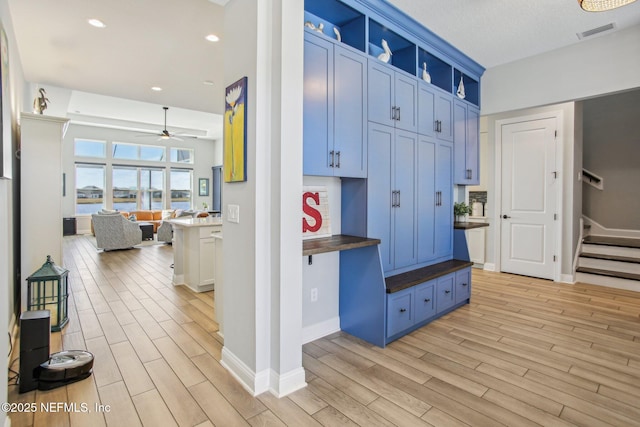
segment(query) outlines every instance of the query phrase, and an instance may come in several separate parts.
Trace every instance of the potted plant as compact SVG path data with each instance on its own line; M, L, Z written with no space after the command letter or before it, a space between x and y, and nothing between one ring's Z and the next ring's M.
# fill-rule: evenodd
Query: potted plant
M455 220L458 222L465 222L466 220L466 215L470 213L471 213L471 208L464 202L459 202L461 203L456 202L455 204L454 202L454 210Z

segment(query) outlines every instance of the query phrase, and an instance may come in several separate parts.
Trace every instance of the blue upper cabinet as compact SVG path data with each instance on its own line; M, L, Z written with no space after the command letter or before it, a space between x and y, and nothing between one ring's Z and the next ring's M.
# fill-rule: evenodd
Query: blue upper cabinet
M454 183L461 185L479 185L479 110L475 107L462 101L456 100L454 106Z
M379 59L382 62L390 64L396 68L404 71L415 77L416 67L416 45L412 42L393 31L386 26L370 18L369 23L368 53L372 56Z
M305 34L304 69L304 112L303 149L304 155L303 174L308 175L351 177L366 177L367 166L366 137L367 95L366 85L367 79L367 60L365 56L347 48L335 44L323 36L314 34L309 29Z
M453 118L453 96L425 82L419 82L418 91L418 132L422 135L434 137L441 140L451 142L453 141L453 128L452 124Z
M332 159L330 153L333 149L334 84L333 75L334 66L333 61L333 44L326 40L305 33L304 61L303 134L303 169L305 174L312 175L333 175Z
M416 132L418 127L417 113L418 87L416 79L403 73L396 72L393 68L372 57L369 61L368 74L368 120L401 129Z

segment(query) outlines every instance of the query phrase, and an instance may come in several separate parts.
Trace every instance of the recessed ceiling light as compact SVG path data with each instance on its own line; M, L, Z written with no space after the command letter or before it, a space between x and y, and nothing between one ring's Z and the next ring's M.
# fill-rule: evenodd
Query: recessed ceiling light
M105 28L106 26L106 24L100 20L98 19L90 18L92 19L88 19L88 23L94 27L99 28Z
M220 40L219 37L214 34L210 34L206 36L205 39L211 42L216 42Z
M163 90L162 88L157 86L153 86L152 88L151 86L151 90L158 92Z
M203 84L209 86L213 86L214 84L215 83L209 80L205 80L204 82L203 80Z

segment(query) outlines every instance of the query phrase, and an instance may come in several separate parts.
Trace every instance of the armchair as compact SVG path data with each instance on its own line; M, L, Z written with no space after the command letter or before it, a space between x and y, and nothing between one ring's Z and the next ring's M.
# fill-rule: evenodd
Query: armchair
M168 222L164 220L157 230L157 242L165 242L171 244L173 237L173 229L171 223Z
M92 222L95 233L97 247L105 250L122 249L129 248L142 242L142 232L138 224L128 220L118 213L109 215L101 214L92 214Z

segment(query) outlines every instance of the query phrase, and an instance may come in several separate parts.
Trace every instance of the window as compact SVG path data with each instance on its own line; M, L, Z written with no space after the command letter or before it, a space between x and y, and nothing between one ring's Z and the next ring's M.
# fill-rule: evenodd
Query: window
M191 207L192 171L185 169L171 169L170 175L171 187L171 209L188 209Z
M112 143L112 155L113 159L128 160L161 161L165 161L165 148L160 146L143 145L117 142Z
M128 167L113 166L113 173L112 189L113 193L113 208L122 211L130 211L138 209L138 172L137 168L126 168Z
M79 139L75 139L74 150L75 156L80 157L88 157L105 158L106 154L106 143L103 141L99 141Z
M163 201L164 177L164 171L160 169L140 169L140 175L141 201L143 209L156 210L163 209L164 205Z
M104 165L76 164L76 214L90 214L95 213L104 208L105 169Z
M194 164L194 149L177 148L173 147L170 150L170 161L174 163L185 163Z

